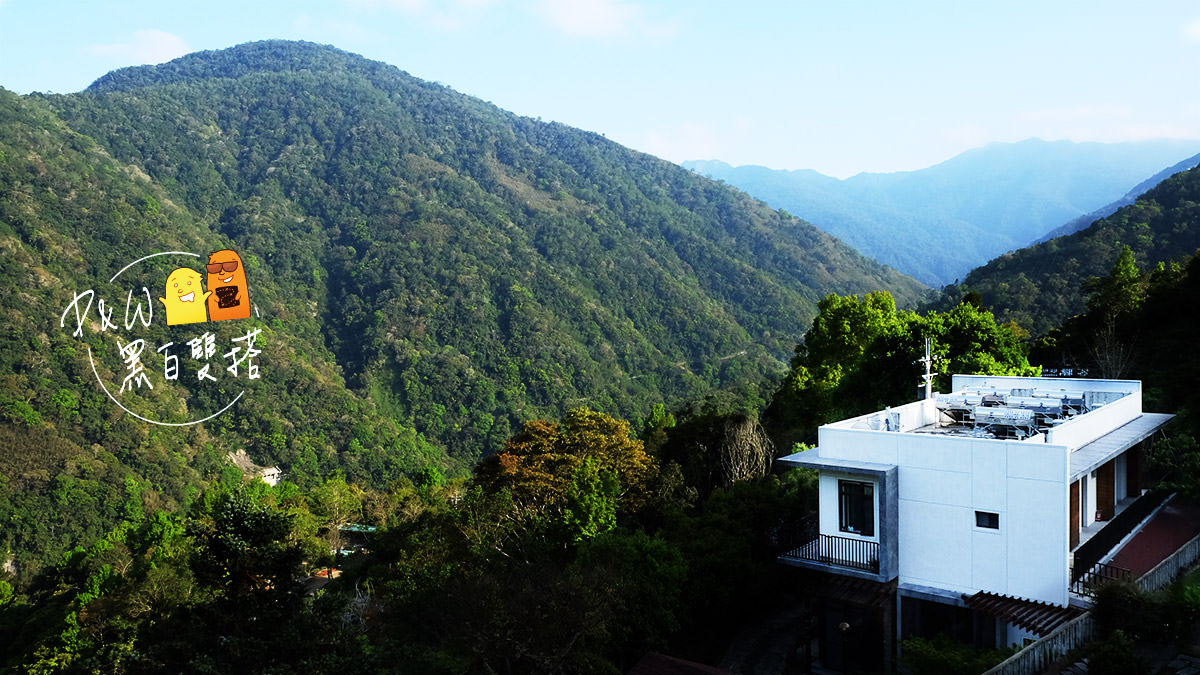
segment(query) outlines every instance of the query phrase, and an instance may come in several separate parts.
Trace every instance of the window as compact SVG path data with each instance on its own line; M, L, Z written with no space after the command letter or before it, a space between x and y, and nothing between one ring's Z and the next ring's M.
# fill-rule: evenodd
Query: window
M874 502L873 492L874 487L873 483L839 480L839 527L840 531L866 536L874 536L875 525Z
M976 522L976 526L980 528L997 529L999 528L999 514L989 512L977 511L975 512Z

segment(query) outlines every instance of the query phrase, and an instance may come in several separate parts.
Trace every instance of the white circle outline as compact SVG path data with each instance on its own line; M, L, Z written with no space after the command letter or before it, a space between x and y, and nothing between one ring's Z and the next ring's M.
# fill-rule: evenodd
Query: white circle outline
M117 406L134 417L153 424L176 427L187 426L203 422L212 419L226 411L236 403L244 394L246 390L242 390L232 401L219 411L205 418L197 420L181 423L169 423L151 419L141 416L122 405L109 391L101 380L99 376L91 354L90 346L88 346L89 358L98 383L103 391Z
M165 426L178 427L194 425L214 418L231 408L245 393L244 389L231 401L223 408L217 412L205 418L182 423L171 423L154 420L140 415L127 408L111 394L101 379L95 365L90 345L86 345L88 350L89 358L97 382L106 395L120 408L134 417L149 423ZM147 255L127 265L119 271L109 280L111 284L123 273L131 267L150 258L163 255L187 255L199 258L203 257L199 254L181 251L168 251Z

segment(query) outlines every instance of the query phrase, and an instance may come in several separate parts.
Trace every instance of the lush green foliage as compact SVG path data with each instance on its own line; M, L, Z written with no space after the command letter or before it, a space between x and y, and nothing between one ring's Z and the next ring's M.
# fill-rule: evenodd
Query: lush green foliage
M0 301L0 446L0 517L4 522L0 546L11 555L23 580L78 543L96 540L129 514L187 507L203 483L222 474L226 453L243 447L264 464L281 464L295 483L310 485L336 467L364 485L382 485L430 466L452 471L456 464L415 430L386 417L369 394L348 389L332 353L324 346L317 316L301 317L284 308L285 279L253 272L255 301L288 319L250 320L262 333L262 379L244 382L247 393L233 410L203 425L179 428L153 427L119 411L96 386L89 355L113 350L112 337L87 330L78 338L59 320L75 293L89 288L112 301L125 292L105 282L119 268L149 252L163 250L209 251L234 244L206 226L133 167L116 161L92 140L69 129L41 102L0 92ZM215 410L225 395L217 386L186 391L161 386L139 397L148 405L184 420L186 409ZM148 330L151 343L163 344L176 334L158 324ZM232 329L210 324L223 342ZM258 256L248 255L246 265L261 269Z
M0 305L0 558L12 558L18 573L0 577L0 667L31 672L380 672L402 667L417 672L623 672L649 648L713 662L727 637L766 608L789 599L771 534L784 518L812 512L816 493L812 473L769 474L772 441L757 420L780 356L810 319L813 325L772 405L776 438L804 438L820 420L911 398L923 337L932 337L941 372L1029 372L1016 330L969 302L923 316L896 308L915 298L918 285L873 265L801 222L723 187L586 133L520 118L383 66L312 44L264 43L113 74L79 96L19 97L0 90ZM95 386L88 353L113 352L104 334L73 336L57 322L75 290L91 287L117 298L102 279L150 250L210 251L220 246L241 250L262 315L247 323L263 331L263 375L231 413L191 427L151 427L116 409ZM1165 267L1146 277L1127 259L1112 278L1089 287L1120 334L1127 316L1161 322L1163 340L1188 340L1194 329L1171 321L1167 306L1192 290L1190 267ZM178 419L220 400L220 389L161 387L137 396ZM225 456L239 449L288 473L277 487L246 480ZM368 555L341 558L354 522L377 526ZM340 564L343 575L320 590L312 570ZM159 325L147 330L154 341L175 335Z
M933 675L975 675L986 672L1013 654L1014 649L981 649L960 643L939 634L931 639L918 637L905 640L901 642L901 666L906 672Z
M1194 436L1200 429L1197 425L1200 400L1194 385L1200 375L1200 358L1194 348L1197 335L1196 324L1188 310L1200 291L1200 258L1193 255L1179 262L1161 263L1148 270L1141 270L1134 264L1135 254L1127 247L1119 255L1108 276L1093 278L1084 290L1088 311L1076 316L1034 343L1031 358L1047 367L1068 367L1097 376L1139 379L1144 383L1144 405L1148 410L1178 412L1180 417L1172 427Z
M280 466L294 483L309 489L340 469L349 484L385 488L406 477L426 486L466 472L476 459L496 451L530 418L554 418L583 403L638 421L664 401L673 407L720 389L761 400L822 294L886 288L915 301L920 285L868 261L808 225L711 181L588 133L525 118L335 49L300 43L266 42L110 74L82 94L22 97L0 90L0 420L0 542L25 580L74 544L103 537L129 510L178 510L225 470L225 454L243 448L258 464ZM113 337L86 332L76 337L58 319L76 292L91 288L112 302L127 290L104 282L125 265L154 251L215 251L225 247L242 253L259 315L245 324L261 330L263 375L229 413L192 428L152 428L118 411L95 385L88 353L113 354ZM217 410L228 397L218 384L157 388L135 398L183 422L189 410ZM154 325L146 341L163 345L179 333Z
M107 75L82 94L46 99L67 125L94 138L117 158L141 168L177 202L265 264L293 296L280 295L272 310L285 328L316 313L323 338L355 389L365 392L386 412L455 455L473 460L499 446L528 418L561 414L573 400L634 418L646 416L654 401L689 401L717 388L774 375L822 295L887 288L913 302L920 285L864 258L807 224L776 212L732 189L586 132L524 118L338 50L303 43L263 42Z
M1029 364L1019 328L1011 324L999 325L991 313L965 301L944 314L932 311L924 315L898 310L890 294L881 291L861 297L830 295L820 302L820 312L792 361L792 370L783 382L764 418L781 447L792 447L793 442L814 442L816 426L914 400L923 369L924 340L929 338L936 368L935 391L949 391L950 376L955 373L1035 375L1040 371Z

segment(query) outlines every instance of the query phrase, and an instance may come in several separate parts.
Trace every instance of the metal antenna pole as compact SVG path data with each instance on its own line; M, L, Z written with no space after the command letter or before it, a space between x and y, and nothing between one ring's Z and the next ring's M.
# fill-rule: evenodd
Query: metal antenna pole
M925 365L925 371L923 375L924 385L924 400L932 399L932 378L938 374L931 371L933 360L931 353L931 338L926 337L925 340L925 350L924 357L919 361Z

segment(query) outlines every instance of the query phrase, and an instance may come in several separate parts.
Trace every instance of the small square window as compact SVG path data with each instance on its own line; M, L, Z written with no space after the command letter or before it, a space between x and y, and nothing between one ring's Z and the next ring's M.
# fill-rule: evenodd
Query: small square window
M982 528L995 529L999 529L999 514L990 512L976 511L975 514L976 522L976 526Z

